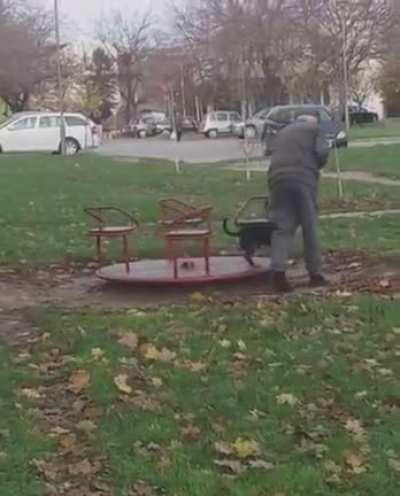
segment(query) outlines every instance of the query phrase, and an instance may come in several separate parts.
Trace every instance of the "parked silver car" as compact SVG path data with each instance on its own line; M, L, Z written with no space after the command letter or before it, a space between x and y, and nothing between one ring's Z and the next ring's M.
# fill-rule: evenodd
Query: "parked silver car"
M206 115L199 128L199 132L203 134L208 138L214 139L221 135L232 134L233 130L234 124L241 121L240 113L232 111L214 111Z
M130 123L129 128L130 133L133 137L144 138L155 135L157 131L156 123L152 117L142 117L135 120Z
M246 121L244 127L244 132L248 138L261 138L263 133L265 123L270 110L269 106L268 108L264 108L259 111ZM245 136L240 136L243 137Z

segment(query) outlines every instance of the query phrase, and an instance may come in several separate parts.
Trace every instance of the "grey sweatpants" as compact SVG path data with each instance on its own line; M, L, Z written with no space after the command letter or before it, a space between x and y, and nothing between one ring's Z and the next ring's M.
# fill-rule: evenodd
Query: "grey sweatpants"
M273 233L271 247L271 269L274 271L286 271L290 247L297 229L301 225L303 233L305 259L306 267L310 275L321 274L321 260L320 249L317 230L318 219L317 200L317 193L300 183L293 181L288 181L275 184L271 189L270 194L270 209L269 218L278 225L278 229Z

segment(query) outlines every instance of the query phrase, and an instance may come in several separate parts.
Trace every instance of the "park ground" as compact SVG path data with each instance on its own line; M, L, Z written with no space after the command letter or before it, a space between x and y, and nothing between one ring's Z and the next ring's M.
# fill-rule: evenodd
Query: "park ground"
M321 188L321 230L326 270L335 284L324 292L309 292L298 279L298 292L284 299L268 295L263 285L233 290L143 295L105 287L93 278L93 248L86 236L87 222L82 207L99 204L117 205L137 213L142 224L139 236L131 242L137 257L161 257L163 246L154 234L160 197L177 197L198 203L211 202L215 208L215 253L236 251L235 241L221 234L220 220L233 214L248 197L266 192L265 172L254 172L248 181L244 172L223 166L185 166L178 175L173 164L144 160L139 162L88 155L66 158L42 155L0 156L1 195L0 200L0 410L0 496L176 496L191 495L274 496L398 496L400 488L400 397L398 389L400 345L400 215L381 212L400 209L400 145L340 151L340 161L345 171L368 172L377 182L345 181L343 200L338 201L336 180L324 179ZM361 213L362 217L328 217L342 212ZM109 245L109 258L118 259L118 247ZM379 183L381 178L392 179L390 186Z

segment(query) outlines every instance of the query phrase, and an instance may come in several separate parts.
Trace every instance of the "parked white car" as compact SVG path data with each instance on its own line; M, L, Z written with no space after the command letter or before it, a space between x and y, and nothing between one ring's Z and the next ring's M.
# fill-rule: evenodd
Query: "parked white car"
M56 152L60 150L60 130L61 118L60 113L40 112L21 112L13 115L11 118L0 125L0 152L24 152L43 151ZM78 113L65 113L64 118L66 133L66 155L73 155L82 150L98 147L101 141L101 127L97 125L83 115Z
M230 111L216 111L207 114L204 120L200 125L199 132L203 133L206 137L211 138L216 138L220 135L227 134L232 134L235 124L241 121L240 115L238 112Z

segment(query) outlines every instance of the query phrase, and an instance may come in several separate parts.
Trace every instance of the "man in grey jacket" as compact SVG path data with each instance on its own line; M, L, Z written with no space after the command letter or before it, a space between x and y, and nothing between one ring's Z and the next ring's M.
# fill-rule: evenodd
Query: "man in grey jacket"
M298 227L302 226L306 267L310 276L310 285L317 286L326 284L326 280L322 274L321 259L317 230L318 216L317 200L320 169L326 164L329 154L329 145L319 128L317 115L300 115L297 120L280 131L276 137L272 146L271 164L268 176L268 181L270 192L270 218L279 226L272 236L271 251L271 280L273 289L278 292L287 292L292 289L286 277L286 271L290 245Z

